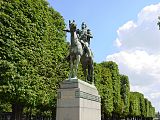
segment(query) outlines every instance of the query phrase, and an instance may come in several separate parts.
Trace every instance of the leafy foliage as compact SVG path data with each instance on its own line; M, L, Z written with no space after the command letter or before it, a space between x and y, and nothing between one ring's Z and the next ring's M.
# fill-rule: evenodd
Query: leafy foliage
M0 40L0 57L1 55L0 64L0 81L1 88L0 97L5 101L12 103L21 103L27 106L36 106L41 105L51 107L55 106L56 95L56 91L59 82L67 77L68 72L68 65L64 60L67 50L67 45L65 41L65 33L62 31L65 27L64 21L61 15L48 5L48 3L44 0L2 0L0 3L1 8L0 17L0 27L1 31Z
M149 119L153 118L155 113L155 108L152 106L150 101L147 100L149 99L144 98L143 94L142 94L138 92L131 92L130 95L131 93L130 102L130 116L135 117Z
M127 116L129 113L129 104L130 90L129 80L128 76L122 75L120 75L121 89L121 98L124 106L123 107L122 111L124 116Z
M120 78L118 66L115 62L110 61L108 62L104 65L104 66L108 68L110 70L112 77L111 76L112 80L113 94L113 112L117 114L120 114L122 110L122 106L121 106L122 104L121 103L120 88L121 90L120 85Z
M113 108L113 96L112 98L113 90L112 83L111 74L109 69L105 67L105 64L108 64L106 62L99 64L95 64L95 73L96 85L98 89L99 93L101 97L101 103L102 115L105 117L110 117L112 116Z
M138 116L139 114L139 103L138 105L139 102L137 97L135 93L133 92L129 93L131 94L130 99L130 106L129 110L130 112L130 116Z

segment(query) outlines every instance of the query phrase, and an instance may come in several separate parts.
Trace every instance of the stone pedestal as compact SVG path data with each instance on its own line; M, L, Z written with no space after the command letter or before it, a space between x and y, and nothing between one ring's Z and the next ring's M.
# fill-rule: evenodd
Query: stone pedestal
M60 85L60 89L58 89L58 93L57 106L56 120L101 120L101 108L100 97L97 90L95 86L80 80L76 79L70 79L72 80L67 80L63 81Z

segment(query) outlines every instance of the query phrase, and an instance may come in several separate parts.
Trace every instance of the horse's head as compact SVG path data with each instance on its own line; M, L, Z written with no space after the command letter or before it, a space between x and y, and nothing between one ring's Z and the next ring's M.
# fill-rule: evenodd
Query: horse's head
M71 32L75 32L77 27L75 26L77 26L74 20L71 22L69 19L69 27Z

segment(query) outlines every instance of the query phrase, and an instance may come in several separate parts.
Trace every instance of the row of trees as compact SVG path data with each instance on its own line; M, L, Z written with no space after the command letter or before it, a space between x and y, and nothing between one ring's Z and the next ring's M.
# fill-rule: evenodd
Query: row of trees
M154 118L155 113L155 109L152 105L150 101L148 99L144 98L144 95L138 92L131 92L130 89L129 80L127 76L119 74L119 72L117 64L114 62L110 61L108 62L104 62L99 64L95 64L95 75L96 85L101 96L102 108L102 118L104 119L108 119L117 120L121 118L138 120L140 119L144 119L149 120Z
M69 77L68 76L69 66L65 59L65 58L68 53L68 45L66 41L66 36L63 30L65 28L65 24L63 18L59 13L49 6L46 0L1 0L0 3L1 10L0 13L0 29L1 33L0 38L0 112L8 112L12 111L13 115L13 119L20 120L22 116L22 113L39 114L52 115L55 119L56 103L56 91L59 86L59 82ZM102 116L104 119L108 119L131 118L144 118L148 119L154 117L154 108L148 100L144 98L143 94L136 92L130 92L130 89L128 77L124 75L120 75L117 64L113 62L104 62L99 64L95 63L95 83L101 96L102 110ZM81 70L79 70L79 78L84 79L84 77Z
M56 90L60 81L66 79L68 73L66 72L69 68L68 63L64 61L64 57L67 53L68 49L68 45L65 40L65 34L62 30L65 28L65 24L63 18L59 13L49 6L46 0L0 0L0 58L0 102L4 104L0 106L5 108L6 104L10 105L13 113L13 119L20 120L24 109L28 109L25 111L36 108L38 110L44 111L49 110L53 111L53 115L56 107ZM9 109L8 107L4 109Z

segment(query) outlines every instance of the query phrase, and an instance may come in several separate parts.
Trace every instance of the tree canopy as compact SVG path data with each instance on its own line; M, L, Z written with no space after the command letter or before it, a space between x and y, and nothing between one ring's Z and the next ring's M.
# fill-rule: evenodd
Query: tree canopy
M98 90L101 97L101 105L102 113L103 117L110 117L112 116L113 108L113 96L112 98L113 93L112 80L111 76L112 77L110 70L107 68L105 66L106 63L103 63L99 64L95 64L95 78L96 86Z
M0 29L1 33L0 38L0 84L1 88L0 97L3 98L3 101L13 104L29 106L34 106L41 105L45 106L47 105L51 107L55 106L56 95L56 91L59 81L64 80L67 76L68 72L68 65L65 61L64 58L67 53L68 49L67 43L65 41L65 34L62 30L65 28L65 24L63 18L59 13L49 6L46 0L1 0L0 3L1 8L0 15Z

